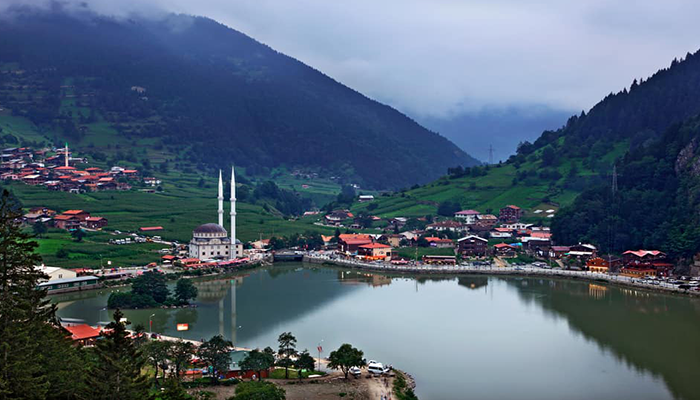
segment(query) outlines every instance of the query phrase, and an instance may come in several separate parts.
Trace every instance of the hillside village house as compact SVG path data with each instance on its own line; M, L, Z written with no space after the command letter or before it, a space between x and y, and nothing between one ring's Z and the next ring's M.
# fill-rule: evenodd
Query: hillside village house
M504 243L500 243L493 246L494 255L501 257L511 258L517 255L516 247L509 244Z
M68 215L58 215L54 217L54 226L57 228L67 230L72 230L80 228L81 223L80 219L74 216Z
M482 257L486 255L488 251L488 240L484 238L473 235L472 235L458 239L458 253L463 257Z
M601 257L594 257L589 259L586 263L586 267L590 272L601 273L607 273L619 266L620 262L619 258L606 257L605 258Z
M499 218L501 222L506 223L516 223L520 220L521 216L521 208L514 205L509 205L499 210Z
M458 232L468 231L469 228L463 223L461 222L449 220L442 221L433 223L426 226L426 230L433 230L439 232L445 231Z
M338 226L344 221L351 218L355 218L353 214L346 210L336 210L331 213L326 215L325 220L328 225Z
M62 215L71 216L78 218L81 222L86 220L90 217L90 213L83 210L70 210L63 212Z
M373 195L361 195L358 197L358 201L362 203L363 202L367 202L375 200Z
M476 225L479 227L484 228L484 230L489 230L496 226L498 222L498 218L494 215L490 214L481 214L476 217Z
M511 229L515 231L520 231L529 229L534 226L531 224L523 223L519 222L515 222L517 223L510 223L502 224L501 227Z
M427 240L431 247L440 248L454 248L454 242L450 239L434 237L426 237L426 242Z
M579 259L584 260L597 256L597 249L594 245L590 244L584 244L580 243L570 247L568 254L570 257Z
M358 255L366 258L372 260L384 260L388 261L391 259L392 251L392 247L388 245L379 243L371 243L367 244L358 246Z
M462 220L465 224L470 225L476 224L477 218L481 213L477 211L473 210L463 210L455 213L454 216L457 220L458 219Z
M673 270L673 264L667 262L667 255L659 250L641 250L630 250L623 253L623 264L624 266L621 270L621 274L629 276L669 276Z
M43 280L43 282L52 281L59 279L77 278L77 274L74 270L70 270L56 267L50 267L42 265L41 266L37 266L34 268L43 273L50 278L47 280Z
M357 254L360 246L369 244L374 242L373 238L369 235L363 234L341 234L338 238L338 247L340 251L349 254Z
M403 235L399 234L385 234L381 236L380 235L379 241L386 243L393 247L399 247L400 245L401 239L402 241L405 237Z
M84 224L87 228L99 230L107 226L108 222L107 218L101 217L89 217L85 220Z
M490 231L489 236L492 238L511 238L513 235L513 230L508 228L497 227Z
M552 246L549 250L548 258L553 259L560 259L570 252L570 247L568 246Z

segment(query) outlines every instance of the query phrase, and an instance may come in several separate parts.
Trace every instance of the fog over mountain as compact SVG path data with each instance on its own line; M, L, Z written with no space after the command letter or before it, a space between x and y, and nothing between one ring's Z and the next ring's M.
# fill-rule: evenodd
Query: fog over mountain
M335 79L377 100L388 104L422 121L469 121L475 125L472 131L479 132L478 126L490 126L492 110L506 111L543 107L572 114L587 110L608 93L628 87L634 78L646 77L667 65L668 60L696 50L700 27L694 19L700 11L700 2L688 0L640 0L633 4L604 0L565 2L554 0L515 1L511 0L436 0L432 1L400 0L337 2L306 0L287 2L276 0L119 0L63 0L62 4L77 10L87 7L106 14L127 17L135 13L153 15L165 12L179 12L210 17L245 33L328 74ZM24 4L47 6L50 0L3 0L0 9ZM511 135L530 130L531 120L526 118L506 131ZM492 133L504 131L497 125ZM430 124L435 129L442 124Z

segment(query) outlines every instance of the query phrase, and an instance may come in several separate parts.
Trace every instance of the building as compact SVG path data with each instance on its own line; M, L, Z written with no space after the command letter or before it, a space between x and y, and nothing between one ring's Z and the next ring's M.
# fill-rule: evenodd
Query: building
M589 259L586 263L586 267L590 272L601 273L606 273L610 272L614 270L619 266L620 262L620 258L608 257L606 256L605 258L601 257L594 257Z
M436 255L424 255L422 258L423 263L427 264L436 265L456 265L456 256Z
M568 246L552 246L549 250L548 258L553 259L560 259L570 252L570 247Z
M76 278L77 274L75 271L56 267L49 267L43 265L35 267L35 268L49 277L48 282L60 279Z
M354 215L346 210L336 210L325 216L325 220L327 224L337 226L346 220L354 217Z
M230 201L231 205L230 217L231 223L231 228L230 237L223 225L223 218L224 214L223 203L224 199L223 192L223 183L221 171L219 175L218 198L218 223L209 223L201 225L194 230L192 239L189 244L189 257L204 260L209 259L232 260L243 256L243 247L241 242L236 239L236 216L235 173L232 166Z
M395 247L400 247L400 243L404 238L404 236L399 234L385 234L380 237L380 241L387 242L390 246Z
M513 230L512 230L508 228L496 227L498 228L494 228L489 232L489 236L492 238L511 238L513 235Z
M101 217L88 217L84 222L84 226L91 229L101 229L107 226L108 222L107 218Z
M584 244L580 243L570 247L568 255L573 258L577 258L583 260L587 260L591 258L596 257L597 253L597 249L594 245L590 244Z
M425 237L426 241L428 241L429 242L431 247L442 248L454 248L454 242L450 239L441 238L435 237Z
M493 246L494 255L501 257L511 258L516 256L517 252L515 247L509 244L504 243L500 243Z
M81 222L86 220L90 217L90 213L83 210L70 210L63 212L62 215L71 216L78 218Z
M362 234L341 234L338 238L338 249L342 252L348 254L357 254L360 246L369 244L373 243L373 239L370 235Z
M358 199L358 201L362 203L363 202L367 202L375 200L373 195L360 195Z
M99 328L95 328L90 326L86 324L77 324L79 325L64 326L63 329L67 330L71 334L71 338L73 341L82 345L88 345L93 344L95 340L99 337L101 332Z
M426 230L433 230L439 232L446 231L459 232L468 231L468 227L464 223L457 221L449 220L445 220L447 221L442 221L433 223L426 226Z
M96 276L81 276L81 277L57 279L37 284L37 288L47 290L47 294L54 294L98 288L100 287L99 280Z
M481 213L477 211L473 210L463 210L455 213L454 216L456 218L462 220L465 224L470 225L475 224L477 220L477 217L482 214Z
M482 228L485 228L482 230L489 230L496 226L498 222L498 218L494 215L490 214L481 214L476 217L476 225Z
M358 255L373 260L390 260L392 253L392 247L388 245L379 243L371 243L367 244L358 246Z
M520 218L521 218L522 212L521 208L514 205L509 205L499 210L499 220L503 223L515 223L519 222Z
M667 255L661 251L655 250L630 250L623 253L623 264L622 273L629 276L645 274L660 276L669 276L673 270L674 264L667 262ZM653 271L653 274L648 271Z
M67 215L58 215L53 218L55 228L67 230L72 230L79 229L81 224L81 220L75 216Z
M482 257L486 255L488 250L488 240L484 238L473 235L472 235L458 239L458 253L463 257Z

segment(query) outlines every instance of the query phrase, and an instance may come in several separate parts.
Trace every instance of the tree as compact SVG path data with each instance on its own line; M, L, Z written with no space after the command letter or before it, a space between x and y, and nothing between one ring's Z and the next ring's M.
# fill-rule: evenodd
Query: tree
M154 379L157 385L161 385L158 380L159 368L162 369L164 374L167 367L167 363L171 348L171 342L167 341L150 341L144 348L143 354L153 367L154 371Z
M451 217L457 212L460 211L461 207L459 203L447 201L445 202L440 203L437 211L438 215L446 216Z
M285 379L289 379L288 368L294 364L291 358L297 355L296 346L297 340L291 332L284 332L278 336L278 341L279 347L278 354L281 358L277 364L285 368Z
M197 351L198 357L207 365L212 369L214 380L218 381L219 374L227 372L231 361L231 349L233 346L232 342L225 339L220 335L216 335L209 340L204 342Z
M47 228L45 224L42 222L37 222L33 225L32 230L33 228L33 233L38 237L40 237L47 232Z
M96 342L95 351L96 361L86 377L87 389L86 397L95 399L134 400L146 398L148 394L148 378L140 373L146 361L139 350L137 350L126 329L126 323L121 322L123 315L120 310L116 310L113 316L114 321L107 325L105 331L103 339Z
M167 279L164 274L156 271L148 271L134 279L132 286L132 293L135 295L151 296L156 303L163 304L167 299L170 293L167 287Z
M176 380L180 380L181 371L186 368L195 352L194 345L190 342L181 341L181 340L173 343L169 350L168 358L173 366L173 374Z
M256 371L258 376L258 380L262 380L262 372L269 369L273 366L275 361L274 356L274 352L268 347L262 352L256 349L249 352L246 356L239 364L240 368L245 371Z
M553 166L556 158L556 153L554 149L550 146L546 146L542 152L541 156L542 162L542 166Z
M198 290L196 286L192 283L193 282L189 279L182 278L177 281L175 291L175 296L181 304L188 304L190 299L195 299L198 294Z
M304 351L299 354L295 362L295 366L298 370L300 380L302 377L302 370L307 370L312 371L315 365L315 361L306 348Z
M235 399L238 400L284 400L286 396L285 390L273 383L257 381L259 382L241 382L237 385Z
M344 374L347 380L350 368L355 367L363 367L366 363L362 351L353 347L349 344L343 344L336 350L331 352L329 356L329 362L328 367L332 369L340 369Z
M69 253L65 248L61 247L56 251L55 256L58 258L67 258L69 255Z
M71 235L77 243L78 242L82 242L83 238L88 235L86 233L86 232L79 228L78 229L74 229L71 233Z

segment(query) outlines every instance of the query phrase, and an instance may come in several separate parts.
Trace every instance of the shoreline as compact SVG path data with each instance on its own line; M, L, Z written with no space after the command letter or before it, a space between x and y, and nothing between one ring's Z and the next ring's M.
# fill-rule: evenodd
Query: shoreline
M579 271L541 268L529 266L517 269L513 267L496 267L492 265L487 267L458 266L433 266L429 265L397 266L379 263L370 263L316 256L304 255L303 262L313 264L323 264L343 267L352 269L376 272L404 274L441 275L479 275L502 276L519 276L553 278L563 278L593 282L604 283L620 287L640 289L661 293L700 298L700 291L695 291L660 285L651 285L640 282L638 279L619 275L610 275L585 271Z

